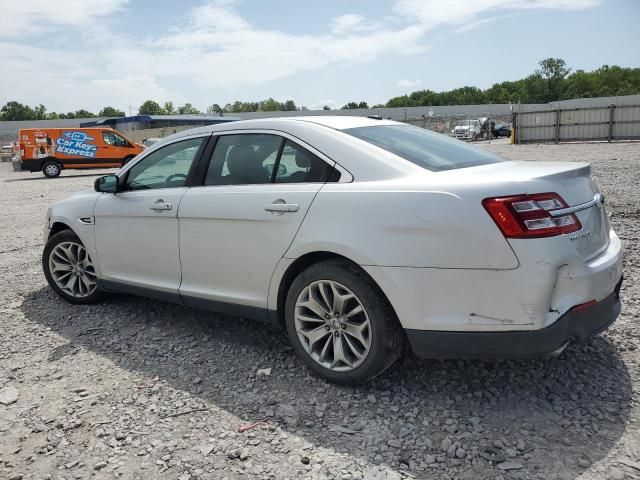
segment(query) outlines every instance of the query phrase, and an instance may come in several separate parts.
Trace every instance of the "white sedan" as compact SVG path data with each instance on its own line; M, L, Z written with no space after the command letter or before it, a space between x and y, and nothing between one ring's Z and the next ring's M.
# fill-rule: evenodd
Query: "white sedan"
M49 284L62 298L75 304L100 301L108 292L128 292L245 317L266 320L285 326L294 348L311 370L330 381L349 384L367 381L387 369L409 346L418 356L434 358L520 357L558 353L570 342L583 340L606 329L620 314L619 290L622 279L622 243L610 226L602 197L586 163L508 161L445 136L397 122L366 118L325 116L242 121L182 131L151 147L115 174L98 178L94 190L81 192L52 206L48 213L42 266Z

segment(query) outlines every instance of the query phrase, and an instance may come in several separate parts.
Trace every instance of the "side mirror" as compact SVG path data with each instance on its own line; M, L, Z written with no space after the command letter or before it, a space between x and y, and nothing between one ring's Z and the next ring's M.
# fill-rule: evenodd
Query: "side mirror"
M116 175L108 175L97 178L94 184L94 187L97 192L110 193L114 193L118 191L119 183L119 177Z

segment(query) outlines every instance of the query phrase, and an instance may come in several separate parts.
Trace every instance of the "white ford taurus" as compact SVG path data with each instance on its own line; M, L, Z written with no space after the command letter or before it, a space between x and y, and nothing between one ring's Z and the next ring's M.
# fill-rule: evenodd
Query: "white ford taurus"
M42 265L49 284L62 298L74 303L98 302L107 292L128 292L251 318L264 319L284 325L295 349L312 371L339 384L363 382L381 373L409 347L421 357L521 357L559 352L570 342L583 340L606 329L620 314L619 290L622 279L622 245L609 223L602 195L591 177L589 164L507 161L442 135L392 121L363 118L324 116L243 121L184 131L153 146L114 174L97 179L94 190L82 192L52 206L48 214Z

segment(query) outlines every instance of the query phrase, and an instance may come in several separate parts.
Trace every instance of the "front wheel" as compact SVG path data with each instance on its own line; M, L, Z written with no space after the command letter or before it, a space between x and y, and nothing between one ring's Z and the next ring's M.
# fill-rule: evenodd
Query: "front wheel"
M43 165L42 170L45 176L49 178L54 178L60 175L61 171L61 168L58 162L54 161L48 161Z
M336 260L315 264L302 272L293 282L287 294L285 320L289 338L298 354L310 369L319 376L334 383L351 385L363 383L382 373L402 355L404 348L404 336L395 316L379 288L363 271L348 262Z
M43 252L42 263L45 276L51 288L64 299L71 303L86 304L98 302L104 298L104 293L98 289L96 270L92 259L79 238L71 230L65 230L52 236L48 241Z

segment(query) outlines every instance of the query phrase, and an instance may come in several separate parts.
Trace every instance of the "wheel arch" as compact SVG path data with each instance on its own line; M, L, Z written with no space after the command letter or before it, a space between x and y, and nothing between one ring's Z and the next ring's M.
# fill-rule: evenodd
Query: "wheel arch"
M343 255L328 251L315 251L304 254L293 261L286 269L280 279L277 291L277 299L276 310L277 314L276 323L284 327L285 322L284 318L286 297L290 287L297 276L303 271L313 265L330 260L339 260L347 263L354 268L358 270L370 280L389 307L398 321L396 312L392 304L387 296L377 282L373 279L369 273L356 262L349 258Z
M58 158L54 156L47 156L49 157L42 158L41 164L41 168L47 163L51 162L55 162L59 165L61 169L65 169L62 161Z
M54 221L49 232L49 234L47 240L53 236L54 235L60 232L65 230L69 230L77 234L69 225L63 222L59 221Z

